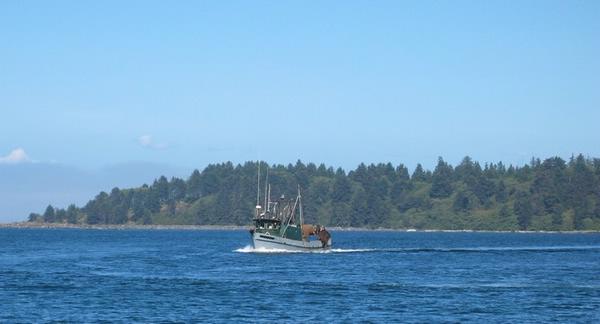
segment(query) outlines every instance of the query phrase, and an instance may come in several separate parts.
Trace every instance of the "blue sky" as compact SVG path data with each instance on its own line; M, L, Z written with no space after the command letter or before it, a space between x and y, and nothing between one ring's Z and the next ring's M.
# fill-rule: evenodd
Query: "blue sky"
M360 162L422 163L432 168L440 155L454 165L466 154L481 162L494 161L523 164L532 157L569 156L574 153L600 157L600 136L596 130L600 115L600 1L211 1L0 1L0 161L56 163L90 169L134 161L161 163L187 168L201 168L215 162L263 159L275 163L290 163L299 159L352 169Z

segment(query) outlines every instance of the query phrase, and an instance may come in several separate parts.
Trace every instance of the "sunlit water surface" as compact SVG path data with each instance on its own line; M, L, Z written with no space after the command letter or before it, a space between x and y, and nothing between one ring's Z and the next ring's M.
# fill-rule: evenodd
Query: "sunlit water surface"
M333 232L333 250L317 253L287 253L251 249L247 231L19 229L0 229L0 322L30 322L61 321L90 322L102 321L153 322L165 321L202 322L295 322L299 321L350 322L360 321L383 322L479 321L521 323L547 321L574 322L600 322L600 234L468 233L374 232Z

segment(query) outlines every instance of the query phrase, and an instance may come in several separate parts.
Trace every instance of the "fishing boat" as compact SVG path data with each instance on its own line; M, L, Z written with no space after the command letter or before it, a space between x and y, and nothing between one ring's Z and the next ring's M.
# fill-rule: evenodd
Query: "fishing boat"
M258 177L257 202L253 222L254 226L250 229L253 245L255 249L273 249L291 251L313 251L331 249L331 236L324 226L304 223L301 191L299 185L296 199L287 199L283 194L277 201L271 201L270 197L271 189L268 183L268 170L264 198L264 205L260 206L260 170L259 168Z

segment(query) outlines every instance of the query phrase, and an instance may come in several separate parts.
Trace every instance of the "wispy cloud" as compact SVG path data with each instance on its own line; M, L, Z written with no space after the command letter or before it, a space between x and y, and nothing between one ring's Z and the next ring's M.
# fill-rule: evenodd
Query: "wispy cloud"
M142 147L152 149L158 150L162 150L167 148L169 147L168 143L164 142L159 142L153 139L154 138L150 135L143 135L138 138L138 142Z
M7 155L2 157L0 157L0 163L9 164L14 164L32 162L32 161L28 156L23 148L17 148L13 150Z

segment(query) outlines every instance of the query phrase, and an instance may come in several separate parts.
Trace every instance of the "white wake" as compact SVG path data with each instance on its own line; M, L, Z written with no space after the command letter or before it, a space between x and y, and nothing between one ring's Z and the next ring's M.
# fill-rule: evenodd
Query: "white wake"
M256 249L248 244L247 246L235 250L232 252L245 253L353 253L376 252L400 253L472 253L508 252L530 252L534 253L549 252L566 252L573 251L600 250L600 246L596 245L584 246L528 246L506 247L462 247L442 248L438 247L418 248L411 247L409 248L354 248L342 249L340 248L299 251L293 251L284 249L266 248L260 248Z
M331 249L321 250L299 251L293 251L284 249L268 248L260 247L262 248L255 248L250 245L244 246L246 247L236 249L232 252L245 253L351 253L368 252L375 251L375 249Z

